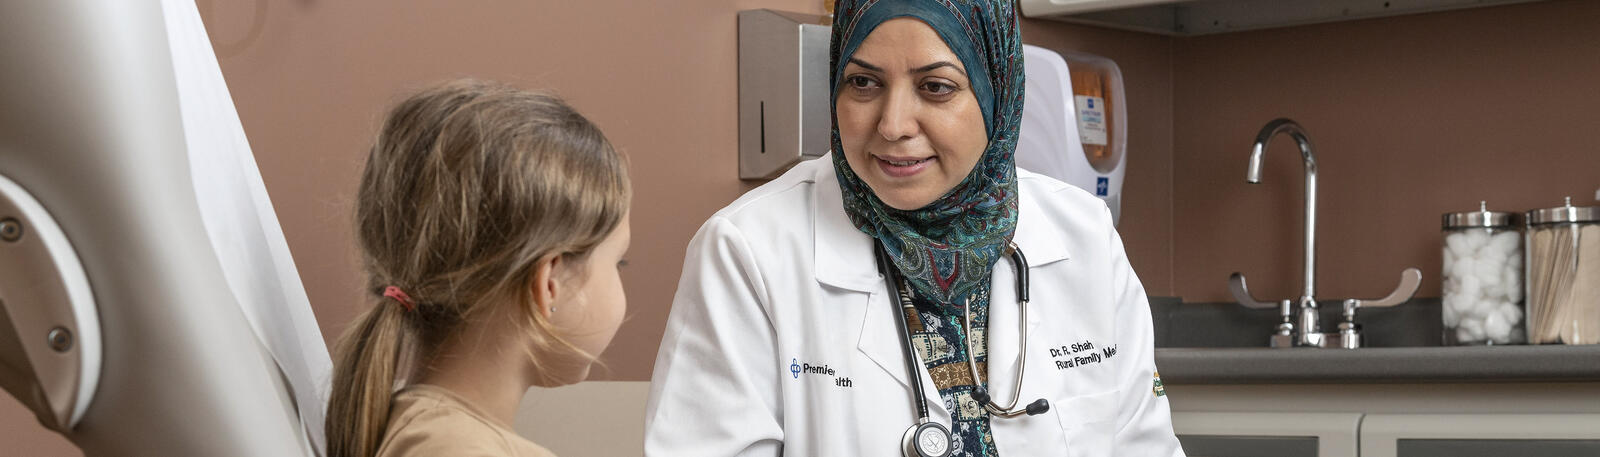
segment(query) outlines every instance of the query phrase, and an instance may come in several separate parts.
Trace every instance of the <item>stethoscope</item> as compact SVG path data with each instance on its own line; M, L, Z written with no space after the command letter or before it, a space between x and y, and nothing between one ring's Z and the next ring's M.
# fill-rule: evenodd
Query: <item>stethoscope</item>
M909 285L895 274L880 241L875 247L876 261L888 286L891 297L898 297L900 311L899 330L903 339L905 356L912 392L918 416L917 422L906 430L902 438L902 449L904 457L946 457L953 451L953 442L950 430L944 426L930 420L926 400L923 396L920 376L922 368L916 356L906 316L915 311L911 298ZM1049 410L1049 403L1042 398L1030 403L1020 410L1016 408L1026 364L1028 289L1028 264L1019 247L1013 242L1008 242L1005 253L1010 259L1016 272L1017 294L1021 309L1018 365L1011 402L1003 407L995 403L984 386L975 385L971 396L985 407L991 415L1008 418L1024 415L1039 415ZM966 353L967 362L974 384L980 379L973 349L969 347ZM965 338L970 344L972 337L970 297L964 307Z

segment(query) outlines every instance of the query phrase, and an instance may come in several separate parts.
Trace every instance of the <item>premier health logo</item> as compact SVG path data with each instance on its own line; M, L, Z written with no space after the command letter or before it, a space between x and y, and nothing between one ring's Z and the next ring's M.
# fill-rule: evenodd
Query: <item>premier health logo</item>
M789 370L792 374L795 379L798 379L800 373L802 368L796 359L792 359L791 365L789 366Z

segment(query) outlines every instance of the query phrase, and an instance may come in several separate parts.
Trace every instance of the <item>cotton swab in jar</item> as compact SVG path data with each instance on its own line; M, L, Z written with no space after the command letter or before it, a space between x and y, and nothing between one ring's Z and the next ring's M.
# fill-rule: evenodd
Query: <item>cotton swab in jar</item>
M1578 238L1578 254L1575 260L1577 264L1574 273L1572 292L1565 305L1568 319L1563 326L1562 341L1568 344L1593 344L1600 343L1600 226L1590 225L1583 228Z

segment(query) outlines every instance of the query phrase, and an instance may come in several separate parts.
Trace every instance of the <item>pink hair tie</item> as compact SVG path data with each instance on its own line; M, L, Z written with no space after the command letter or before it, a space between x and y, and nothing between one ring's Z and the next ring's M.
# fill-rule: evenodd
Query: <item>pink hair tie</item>
M411 298L406 293L396 286L387 286L384 291L383 296L389 298L393 299L405 308L406 311L415 311L415 305Z

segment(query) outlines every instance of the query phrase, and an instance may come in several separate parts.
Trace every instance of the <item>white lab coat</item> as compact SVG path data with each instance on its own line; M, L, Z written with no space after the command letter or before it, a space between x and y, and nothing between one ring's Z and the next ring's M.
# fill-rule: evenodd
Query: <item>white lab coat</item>
M655 367L646 416L646 456L897 456L902 434L915 420L897 314L873 259L873 241L848 221L830 158L808 161L745 195L711 217L691 241ZM1167 397L1154 394L1153 332L1147 298L1127 259L1105 204L1090 194L1050 178L1019 170L1019 219L1014 238L1030 262L1031 283L1026 368L1019 407L1041 397L1050 401L1050 410L1042 415L991 419L994 440L1001 456L1183 456L1172 429ZM994 272L988 332L990 390L999 402L1011 399L1018 350L1019 316L1011 264L1002 259ZM932 419L948 427L951 414L925 370L918 369Z

